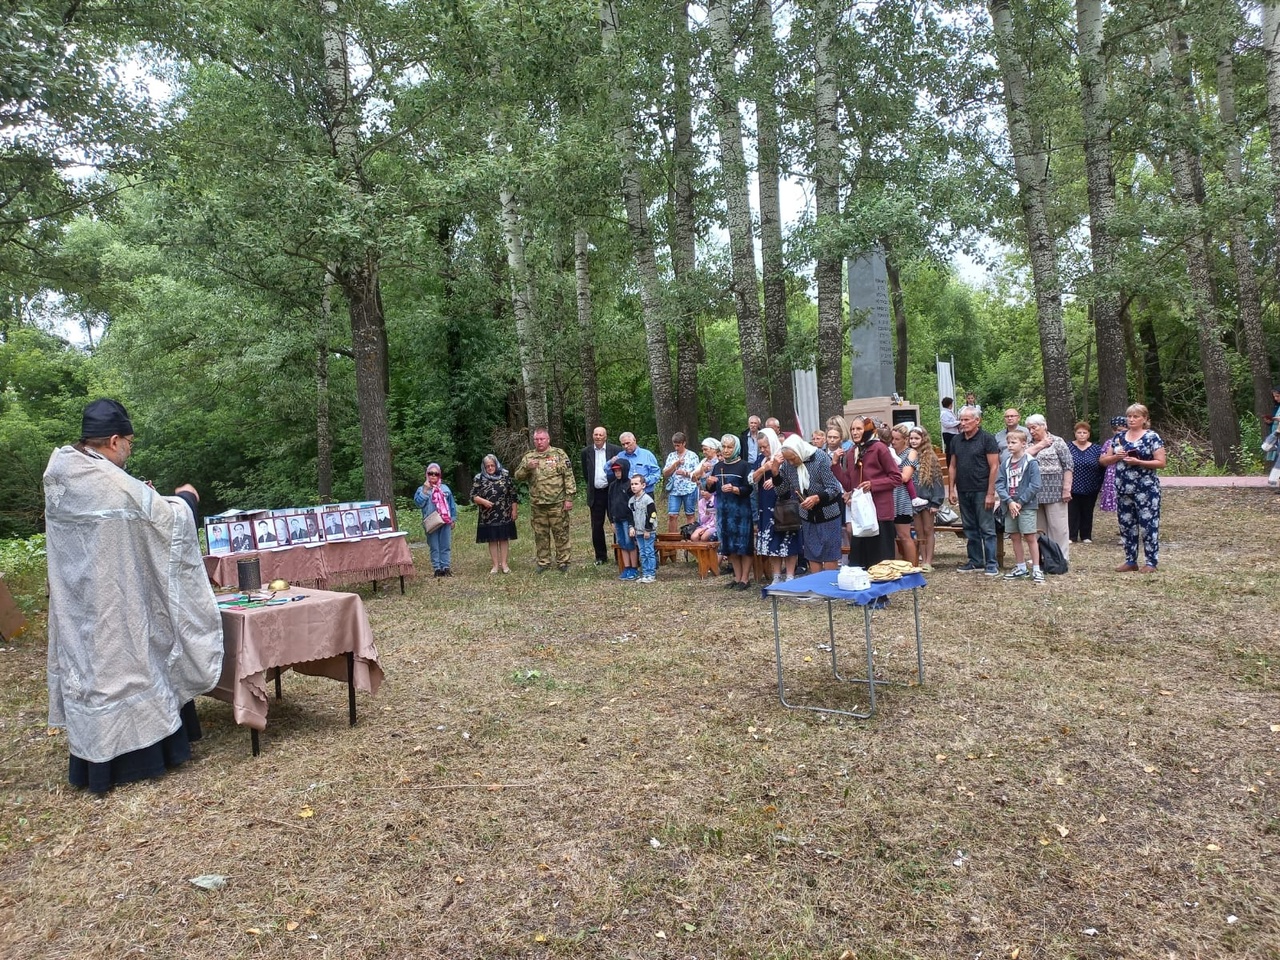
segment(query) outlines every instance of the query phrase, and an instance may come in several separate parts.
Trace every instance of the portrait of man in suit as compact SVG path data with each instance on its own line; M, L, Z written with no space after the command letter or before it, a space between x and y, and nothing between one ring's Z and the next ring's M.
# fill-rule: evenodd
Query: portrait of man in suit
M343 514L344 530L347 537L356 537L360 536L361 532L357 514L355 511L347 511Z
M258 547L262 547L277 544L277 539L272 524L268 521L258 521L256 532L256 541Z
M612 474L609 462L622 451L622 447L608 442L606 428L597 425L592 432L592 443L581 450L581 464L590 516L591 533L596 565L602 565L608 561L605 530L608 496L607 490Z
M233 526L232 530L231 551L235 552L250 551L254 549L254 541L244 523L238 523Z

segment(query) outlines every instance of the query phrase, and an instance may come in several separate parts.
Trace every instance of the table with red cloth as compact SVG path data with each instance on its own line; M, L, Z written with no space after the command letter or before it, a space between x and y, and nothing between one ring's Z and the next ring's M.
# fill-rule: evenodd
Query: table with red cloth
M261 580L264 585L275 579L284 579L292 585L300 584L323 589L382 579L400 576L403 593L403 578L415 576L413 560L404 533L236 553L203 558L207 574L214 585L231 588L238 587L237 561L257 556L260 562Z
M258 752L258 732L266 728L269 700L268 681L276 680L276 696L280 696L279 674L288 668L306 675L326 677L348 683L349 721L355 724L355 691L376 694L384 676L365 609L359 595L306 588L295 588L275 594L285 603L245 607L219 606L225 640L222 675L210 696L232 705L235 723L250 727L255 756Z

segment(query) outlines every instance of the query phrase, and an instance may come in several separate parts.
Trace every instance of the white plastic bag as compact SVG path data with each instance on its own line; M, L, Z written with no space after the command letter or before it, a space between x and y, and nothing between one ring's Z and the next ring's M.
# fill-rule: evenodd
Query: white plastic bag
M853 537L864 537L877 536L879 532L879 523L876 513L875 505L870 493L861 489L853 490L847 509L847 519L852 528L851 532Z

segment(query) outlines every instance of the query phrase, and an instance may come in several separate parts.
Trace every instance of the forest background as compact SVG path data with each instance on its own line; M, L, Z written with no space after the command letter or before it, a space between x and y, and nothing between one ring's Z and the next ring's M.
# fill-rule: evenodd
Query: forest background
M484 452L523 450L528 426L548 425L555 443L575 451L599 422L663 451L677 428L693 437L743 429L746 412L781 415L793 406L790 370L816 368L823 413L838 411L849 396L849 310L841 289L845 259L878 245L887 253L898 385L937 436L935 354L955 359L957 380L995 414L1008 404L1045 412L1058 434L1080 417L1099 425L1134 400L1146 401L1185 469L1252 469L1277 357L1276 223L1280 222L1280 10L1272 3L1074 0L721 2L528 0L289 0L2 0L0 61L0 537L28 536L41 528L41 476L51 448L76 437L85 399L111 394L128 405L140 434L130 469L162 488L194 480L208 510L408 494L428 459L441 462L464 494ZM987 261L989 281L979 287L959 279L957 255Z

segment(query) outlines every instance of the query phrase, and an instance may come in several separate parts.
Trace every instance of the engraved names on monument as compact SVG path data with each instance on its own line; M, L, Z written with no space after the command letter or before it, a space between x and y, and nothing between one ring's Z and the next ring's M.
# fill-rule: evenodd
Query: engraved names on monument
M895 390L894 346L885 258L882 249L876 248L870 252L849 258L847 262L849 301L851 314L852 398L889 397Z

